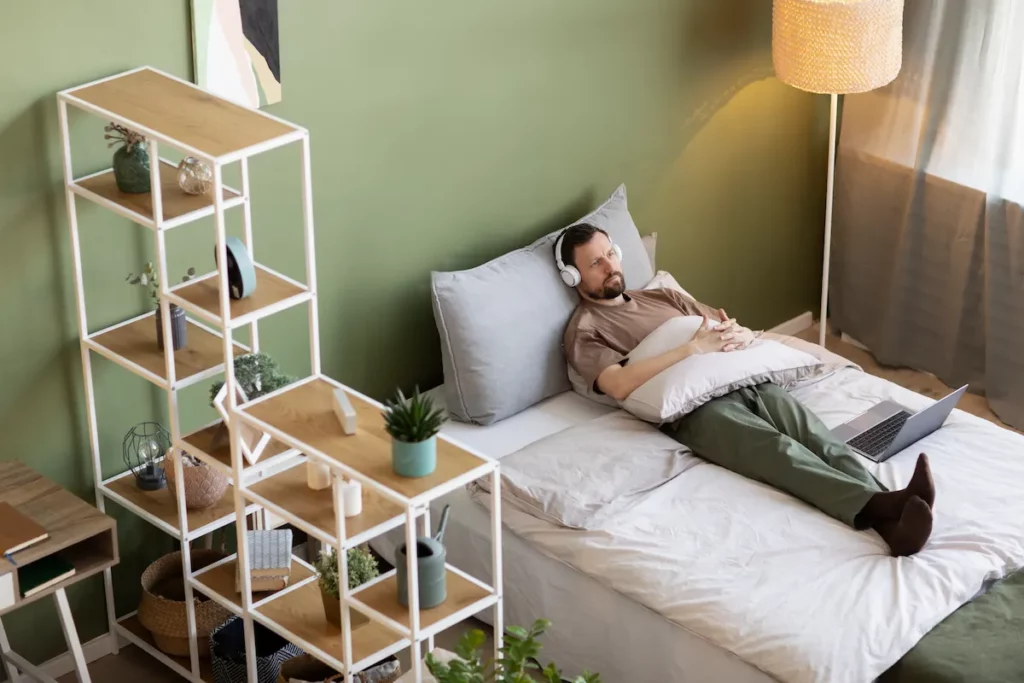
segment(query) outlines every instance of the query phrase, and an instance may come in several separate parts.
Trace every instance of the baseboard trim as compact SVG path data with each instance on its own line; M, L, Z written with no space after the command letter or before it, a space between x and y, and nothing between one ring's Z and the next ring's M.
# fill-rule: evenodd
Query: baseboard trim
M113 634L104 634L82 645L84 657L87 663L93 662L103 657L113 653ZM71 673L75 670L74 661L71 654L68 652L49 660L40 666L41 671L56 679Z
M807 311L770 329L769 331L776 334L785 335L795 335L809 328L813 325L813 314L809 311Z

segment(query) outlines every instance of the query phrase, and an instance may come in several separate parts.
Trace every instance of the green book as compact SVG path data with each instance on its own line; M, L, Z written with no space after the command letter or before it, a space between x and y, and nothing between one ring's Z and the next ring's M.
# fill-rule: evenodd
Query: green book
M18 580L21 593L23 598L27 598L69 578L75 574L75 568L71 563L57 555L51 555L18 568Z

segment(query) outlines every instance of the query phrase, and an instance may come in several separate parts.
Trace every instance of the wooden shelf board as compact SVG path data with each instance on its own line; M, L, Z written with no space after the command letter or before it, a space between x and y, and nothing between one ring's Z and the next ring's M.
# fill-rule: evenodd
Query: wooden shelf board
M224 598L241 611L241 593L236 590L236 575L237 559L229 561L194 577L196 581L204 586L209 590ZM314 575L309 569L293 558L290 576L289 585L293 585ZM253 603L263 599L277 591L253 592Z
M76 88L67 94L177 141L211 157L219 157L296 132L298 128L267 117L257 111L235 104L147 68L99 83Z
M254 292L243 300L230 300L230 314L233 319L250 314L294 296L304 293L305 290L269 272L257 264L255 268L257 285ZM198 280L173 292L186 301L209 312L213 316L220 317L219 277L215 276Z
M131 323L102 332L90 337L93 342L105 348L114 354L138 365L166 380L166 369L164 353L157 345L155 311ZM197 374L223 365L223 339L188 319L186 347L174 352L176 378L179 383ZM236 343L233 349L236 357L247 352Z
M201 429L184 436L180 439L185 443L185 448L191 452L199 451L230 470L232 466L230 448L228 443L216 443L215 439L224 421L218 421L217 423ZM271 439L256 464L245 468L256 467L270 459L287 451L291 448L275 440Z
M300 588L280 595L255 610L291 634L316 646L340 661L344 662L341 630L326 621L321 595L317 582L312 582ZM352 633L352 649L354 661L359 661L399 642L402 638L378 623L370 622L356 627Z
M209 191L203 195L189 195L180 189L177 182L177 167L171 163L161 160L160 169L162 207L164 220L174 219L211 208L213 204L213 192ZM75 181L78 186L135 213L153 221L152 193L148 192L142 193L125 193L118 189L112 169L104 173ZM240 197L239 193L224 189L223 196L225 202Z
M484 460L438 437L437 442L437 468L432 474L419 478L407 478L395 474L391 466L391 439L385 430L383 414L379 408L351 393L347 394L357 413L358 431L353 435L345 435L332 407L332 393L335 387L321 377L287 390L269 399L250 406L243 406L241 410L336 460L356 470L404 496L412 498L485 464Z
M436 607L420 611L420 627L425 629L487 597L489 592L448 569L447 574L447 596L445 602ZM356 592L353 598L410 629L409 609L398 602L397 595L397 573L388 578Z
M151 634L139 621L137 616L134 615L128 618L119 620L117 623L152 648L158 650ZM214 679L210 659L201 657L199 661L200 665L201 679L209 683L214 683ZM191 664L188 657L178 657L165 653L161 653L186 670L191 670Z
M180 532L176 501L169 487L154 491L143 491L136 486L134 476L128 475L105 484L106 488L131 502L152 516L164 522ZM230 486L225 492L220 501L213 506L203 510L188 510L187 517L189 532L200 528L219 521L225 525L235 522L235 513L232 490Z
M330 538L335 538L335 518L332 488L316 491L308 487L306 481L306 466L298 465L253 484L249 488L255 493L319 529ZM360 515L346 518L346 536L353 537L395 518L404 516L404 508L390 501L371 489L364 487L362 492L363 498L363 508Z

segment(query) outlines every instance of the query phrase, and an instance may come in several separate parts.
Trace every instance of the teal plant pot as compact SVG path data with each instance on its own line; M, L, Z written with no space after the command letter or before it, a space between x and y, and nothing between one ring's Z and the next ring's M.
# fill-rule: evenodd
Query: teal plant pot
M433 473L436 467L436 435L424 441L411 443L392 439L392 464L394 472L398 475L413 478L423 477Z
M137 194L150 192L151 188L150 175L150 165L148 152L144 144L137 144L133 146L131 153L127 151L127 146L122 146L113 155L113 168L116 184L119 190L126 193L133 193Z

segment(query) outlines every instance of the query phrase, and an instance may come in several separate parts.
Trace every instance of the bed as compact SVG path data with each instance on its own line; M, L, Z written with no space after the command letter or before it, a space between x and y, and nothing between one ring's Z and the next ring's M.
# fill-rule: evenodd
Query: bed
M432 303L441 343L444 384L433 392L453 416L444 433L502 462L505 624L526 624L541 616L554 622L544 641L544 658L556 660L567 674L596 669L606 681L848 683L874 680L907 653L931 629L994 582L1024 565L1024 437L957 410L939 431L881 465L867 463L879 479L892 488L908 481L918 449L929 452L938 490L935 529L927 549L912 558L893 558L875 532L857 532L787 495L700 460L654 428L599 400L568 371L560 347L561 335L577 300L560 282L550 259L558 231L471 270L432 274ZM594 452L620 465L633 439L651 441L653 434L665 441L664 480L631 496L606 500L602 524L577 526L556 515L537 513L552 500L586 497L553 477L546 502L524 500L517 485L530 463L565 464L566 472L585 473ZM830 427L849 419L886 397L918 410L931 400L866 373L820 348L787 336L778 340L805 348L833 369L789 389ZM489 497L478 482L435 503L434 514L451 504L446 543L452 563L484 580L490 579ZM627 210L624 186L582 220L602 227L623 250L622 265L628 287L679 286L669 275L657 271ZM375 539L374 548L391 562L401 532Z

